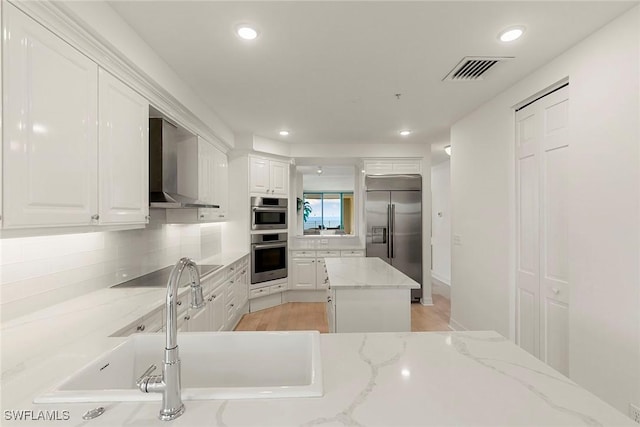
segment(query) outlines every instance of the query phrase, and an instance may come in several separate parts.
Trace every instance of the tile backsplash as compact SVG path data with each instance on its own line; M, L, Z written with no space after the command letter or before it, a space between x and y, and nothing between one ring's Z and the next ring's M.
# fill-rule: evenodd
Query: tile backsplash
M150 224L145 229L5 239L0 239L0 302L1 318L3 322L92 291L108 287L172 264L185 255L197 261L220 253L223 224L193 225L174 225Z

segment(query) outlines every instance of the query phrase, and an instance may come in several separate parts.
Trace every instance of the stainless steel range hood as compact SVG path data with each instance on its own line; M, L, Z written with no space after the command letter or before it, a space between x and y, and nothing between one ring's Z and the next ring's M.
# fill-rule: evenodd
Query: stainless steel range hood
M179 173L179 145L182 138L181 133L172 123L160 118L150 118L149 124L149 207L154 208L179 209L184 208L219 208L219 206L197 200L197 189L185 189L184 185L180 186L178 181ZM186 163L198 167L197 150L191 155L195 157Z

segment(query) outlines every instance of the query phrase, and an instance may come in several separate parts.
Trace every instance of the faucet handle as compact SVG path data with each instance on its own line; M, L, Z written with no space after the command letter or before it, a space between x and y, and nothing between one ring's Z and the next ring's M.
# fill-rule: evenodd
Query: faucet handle
M144 381L157 367L154 363L147 368L147 370L136 380L136 384L139 388Z

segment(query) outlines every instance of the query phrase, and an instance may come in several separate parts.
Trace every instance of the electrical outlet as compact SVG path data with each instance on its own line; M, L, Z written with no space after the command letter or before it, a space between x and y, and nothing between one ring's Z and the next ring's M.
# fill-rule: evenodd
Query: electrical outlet
M630 403L629 406L629 415L631 419L640 424L640 407Z

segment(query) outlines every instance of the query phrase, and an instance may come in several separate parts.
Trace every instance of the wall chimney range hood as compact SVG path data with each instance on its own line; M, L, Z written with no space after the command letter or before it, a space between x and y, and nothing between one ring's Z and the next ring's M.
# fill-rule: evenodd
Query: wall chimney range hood
M149 118L149 207L154 208L176 209L185 208L219 208L219 206L197 200L197 188L191 189L184 187L187 183L179 182L179 167L186 167L185 164L189 164L196 168L198 164L197 151L180 150L180 142L186 138L195 138L195 136L188 134L166 120L159 118ZM186 155L194 158L187 159L181 158L179 163L179 157Z

